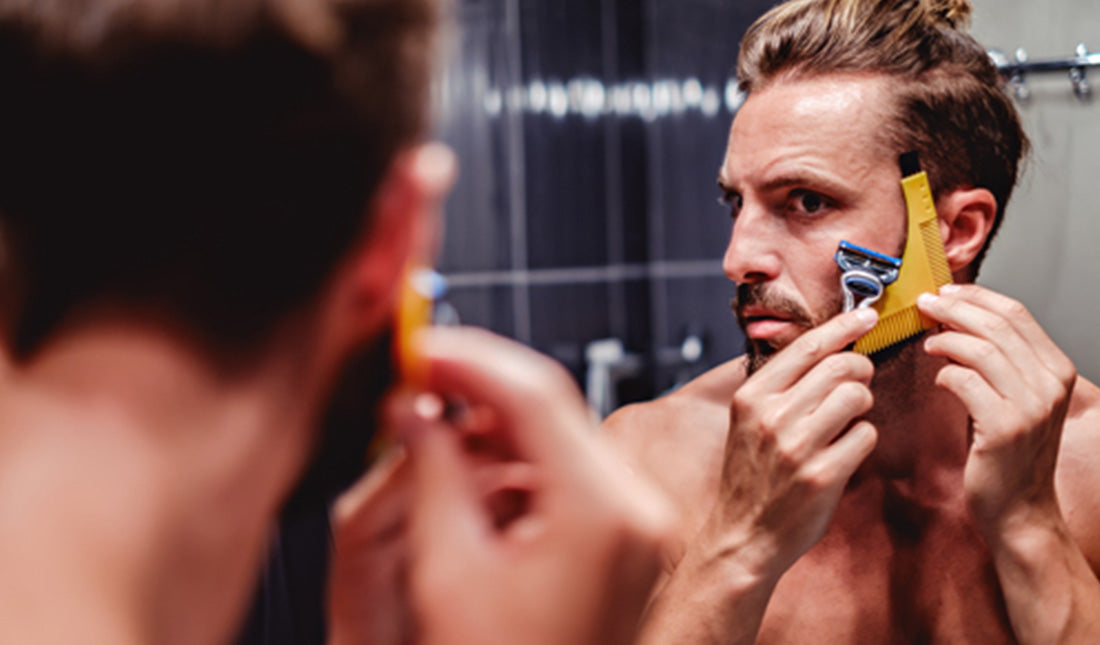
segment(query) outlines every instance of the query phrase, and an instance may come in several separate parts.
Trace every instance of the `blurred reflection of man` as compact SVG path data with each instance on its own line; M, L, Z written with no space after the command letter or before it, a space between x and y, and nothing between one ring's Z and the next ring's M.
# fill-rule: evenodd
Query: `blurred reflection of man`
M2 227L0 421L0 643L220 643L232 638L283 500L304 471L331 387L345 361L389 326L400 276L411 259L421 256L453 173L451 153L422 141L430 70L441 9L431 0L63 0L47 2L0 1L0 223ZM588 432L588 412L566 374L547 360L487 334L454 330L423 335L418 342L428 394L395 398L390 411L405 447L411 491L405 500L411 534L404 579L420 636L433 643L516 642L628 642L656 567L666 514L657 496L628 476ZM439 396L461 396L484 437L508 446L507 460L480 464L466 459ZM358 605L334 602L334 636L364 641L376 637ZM372 554L368 543L337 553L338 593L358 583L355 556ZM485 501L505 486L532 501L502 520ZM367 493L343 502L350 515L373 497ZM357 521L342 522L337 538L345 548Z
M748 97L733 123L719 181L732 209L733 229L723 267L738 285L737 318L747 338L747 354L719 367L666 398L621 410L605 426L639 466L659 478L685 511L680 550L652 598L645 630L647 643L1100 642L1100 509L1094 500L1100 477L1091 465L1100 450L1100 391L1083 378L1019 302L972 284L1009 198L1026 143L1017 115L982 47L961 30L971 6L965 1L794 0L774 8L749 29L742 44L737 75ZM892 254L904 247L906 219L898 156L915 149L930 176L948 262L958 284L921 297L919 308L941 328L869 359L843 350L873 327L877 316L870 309L840 315L839 271L832 259L840 240Z

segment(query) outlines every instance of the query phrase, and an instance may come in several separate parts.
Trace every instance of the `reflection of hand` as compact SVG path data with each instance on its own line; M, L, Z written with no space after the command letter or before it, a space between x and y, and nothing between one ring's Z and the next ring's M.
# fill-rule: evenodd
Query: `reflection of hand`
M937 375L937 384L955 394L967 408L971 418L973 435L964 475L965 493L976 524L988 540L997 538L1020 522L1060 517L1055 496L1054 473L1063 425L1076 376L1075 367L1019 302L975 285L943 287L940 297L924 294L919 303L921 312L945 326L943 331L925 340L926 352L952 360Z
M719 497L704 532L724 550L736 551L743 567L762 577L777 577L823 536L848 479L871 451L877 438L874 427L867 421L851 422L871 408L873 400L869 387L874 368L868 358L841 350L872 328L876 318L873 310L865 309L838 317L815 329L806 332L768 362L739 388L733 397Z
M411 496L411 472L401 451L394 451L340 498L333 509L333 561L330 570L327 608L329 645L371 644L376 645L399 645L413 641L414 623L404 592L407 564L407 509Z
M406 445L409 469L407 553L408 601L415 615L419 643L629 643L658 569L659 551L672 524L668 505L647 485L634 479L593 433L587 410L569 377L558 365L514 343L472 330L432 329L422 335L421 351L429 367L427 389L446 398L464 401L465 417L479 418L478 441L506 447L505 455L471 457L455 429L428 394L416 398L415 403L393 405L391 423ZM523 502L502 510L500 492L522 492Z

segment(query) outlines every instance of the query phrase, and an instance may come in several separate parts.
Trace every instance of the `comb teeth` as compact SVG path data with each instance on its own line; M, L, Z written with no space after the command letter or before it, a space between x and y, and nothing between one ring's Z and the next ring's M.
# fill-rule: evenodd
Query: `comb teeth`
M936 220L931 220L921 224L921 232L931 273L937 288L952 282L952 275L946 257Z
M855 344L854 351L866 355L870 355L915 336L930 328L934 325L922 317L915 305L898 311L879 320L875 327Z

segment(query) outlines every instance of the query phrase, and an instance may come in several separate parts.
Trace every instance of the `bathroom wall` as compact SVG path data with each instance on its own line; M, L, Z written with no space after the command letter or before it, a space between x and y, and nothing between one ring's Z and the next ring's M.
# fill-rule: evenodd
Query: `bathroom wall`
M1034 74L1025 79L1032 97L1019 105L1033 148L1020 188L1009 207L1002 232L992 248L980 281L1021 300L1076 364L1079 372L1094 382L1100 378L1100 203L1094 196L1100 177L1100 69L1091 71L1095 98L1087 103L1074 96L1066 72ZM1059 0L1045 4L1024 0L974 0L973 34L988 48L1002 50L1010 55L1021 46L1032 60L1071 57L1078 43L1085 42L1090 52L1100 51L1100 4L1095 0Z
M731 4L722 0L558 0L551 2L511 0L464 0L458 8L463 29L449 59L449 72L440 89L440 133L458 152L462 170L458 188L448 205L448 228L439 266L451 283L450 300L463 319L519 339L561 360L583 384L586 373L586 347L595 340L618 339L631 369L620 369L614 403L648 398L740 352L742 340L727 306L733 289L721 272L720 260L729 231L729 218L717 202L716 176L737 97L728 88L740 34L771 2L767 0ZM685 338L698 341L686 355L679 350Z

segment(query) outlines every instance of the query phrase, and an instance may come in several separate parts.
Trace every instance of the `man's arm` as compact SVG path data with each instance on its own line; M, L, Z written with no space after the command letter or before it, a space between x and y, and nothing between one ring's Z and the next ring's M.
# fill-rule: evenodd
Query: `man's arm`
M875 446L876 431L867 421L852 422L873 405L869 385L873 370L869 359L842 350L872 328L876 319L872 310L843 315L806 333L781 352L738 388L729 407L728 431L715 503L698 533L688 543L681 559L654 595L643 624L642 643L753 643L770 597L782 574L823 536L849 478Z
M945 330L925 340L926 351L951 360L937 375L937 384L955 394L970 412L973 435L964 475L964 485L971 516L990 549L1015 635L1023 643L1100 643L1100 584L1063 518L1055 486L1055 474L1066 416L1077 376L1073 365L1020 303L976 285L949 285L937 296L921 296L920 311L942 324Z

